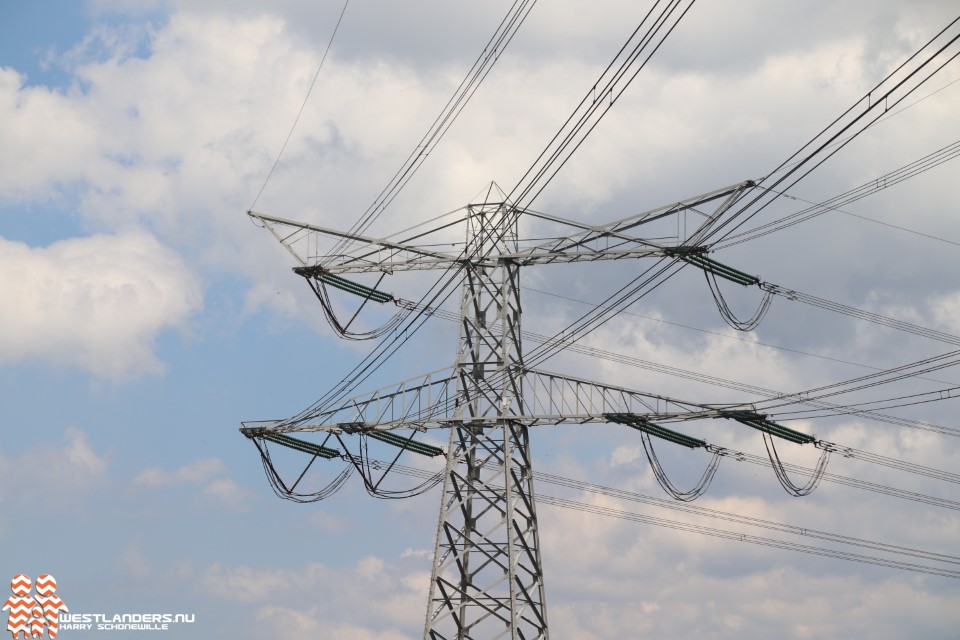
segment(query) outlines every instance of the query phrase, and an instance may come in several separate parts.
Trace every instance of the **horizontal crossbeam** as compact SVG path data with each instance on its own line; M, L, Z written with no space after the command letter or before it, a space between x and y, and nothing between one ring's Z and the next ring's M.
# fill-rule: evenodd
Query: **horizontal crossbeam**
M459 411L464 402L459 390L457 372L453 369L445 369L347 399L302 415L283 420L244 422L241 430L246 434L308 432L350 433L410 429L422 430L477 425L486 419L464 418ZM534 369L525 369L522 374L525 410L500 417L506 421L528 426L598 423L612 422L611 415L629 415L649 420L673 421L715 417L743 405L703 405L665 396ZM481 392L499 396L497 379L479 382Z
M690 246L696 243L754 183L747 181L601 225L592 225L530 210L516 211L521 215L551 223L563 228L558 237L548 242L519 240L515 250L475 256L454 250L438 250L443 244L418 245L386 238L376 238L249 211L249 215L272 234L297 260L300 271L321 265L326 275L403 271L446 270L466 264L491 267L501 260L524 266L632 259L671 256L678 246ZM701 220L690 235L677 232L676 239L669 242L637 237L628 233L648 224L689 212L699 215ZM334 255L321 254L325 240L347 241L346 253ZM417 235L421 241L436 232L459 223L473 215L469 208L463 219ZM718 203L712 213L704 213L698 207ZM485 203L484 207L499 206L510 207L509 203Z
M752 180L739 183L618 220L602 225L590 225L539 212L524 210L525 215L571 227L578 231L563 238L550 241L528 249L528 253L541 257L546 262L553 256L577 255L581 256L615 254L635 244L644 245L650 250L664 251L656 255L672 255L670 246L637 238L626 233L644 225L687 212L695 212L703 218L690 235L677 234L677 245L694 245L738 199L749 189L756 185ZM698 208L717 201L721 201L712 214L703 213Z

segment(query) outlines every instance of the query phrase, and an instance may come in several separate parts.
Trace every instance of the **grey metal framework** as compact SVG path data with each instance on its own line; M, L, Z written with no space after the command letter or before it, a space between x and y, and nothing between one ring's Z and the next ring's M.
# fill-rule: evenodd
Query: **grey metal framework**
M454 369L458 391L453 414L462 422L452 429L438 524L424 637L435 638L547 638L547 617L527 425L510 419L513 414L526 415L523 390L519 267L513 260L501 258L489 263L467 264L462 292L459 348ZM517 214L505 203L470 205L467 221L467 255L500 256L517 253Z
M676 256L678 249L692 248L753 183L745 182L604 225L589 225L512 207L509 202L484 202L467 207L467 249L460 255L398 241L365 237L251 212L289 250L302 267L314 267L328 274L459 268L463 270L458 351L454 367L318 408L293 420L243 423L243 433L317 431L333 433L401 429L450 429L450 437L436 539L424 638L470 639L489 638L549 638L528 429L534 426L611 422L611 416L626 414L669 422L718 415L718 408L526 367L523 360L519 269L528 265ZM524 242L518 235L519 220L523 215L570 228L567 235L545 242ZM639 226L676 218L676 234L671 242L645 240L631 234ZM345 254L318 255L321 239L347 240ZM688 234L684 222L689 214L697 220Z

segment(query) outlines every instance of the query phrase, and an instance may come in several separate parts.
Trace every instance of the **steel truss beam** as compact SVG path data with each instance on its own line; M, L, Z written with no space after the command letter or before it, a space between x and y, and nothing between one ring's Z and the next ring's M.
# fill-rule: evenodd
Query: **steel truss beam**
M494 268L499 260L511 261L519 266L632 259L672 255L670 250L679 245L693 246L745 192L754 186L753 181L746 181L605 224L590 225L531 210L513 210L514 214L557 224L569 231L562 239L528 246L519 240L501 253L470 255L438 250L432 245L418 246L409 242L358 235L255 212L248 212L253 219L270 231L303 267L322 264L324 271L333 274L434 270L445 270L460 266L465 261ZM671 217L681 218L694 215L698 221L689 235L678 230L675 242L663 244L629 235L632 230ZM347 240L350 244L343 255L318 255L326 239ZM468 224L479 210L477 205L471 205L464 219ZM709 215L700 210L707 204L715 207ZM484 207L501 207L504 203L484 203Z
M330 432L409 429L429 430L473 425L478 420L459 411L467 396L461 393L461 381L454 369L445 369L341 401L294 420L256 421L244 422L242 431L251 436L263 431L284 433L293 432ZM624 413L644 416L652 420L670 421L720 417L723 411L745 407L741 404L705 405L666 396L644 392L535 369L523 369L519 374L523 391L525 410L504 413L503 418L514 423L533 426L608 422L606 414ZM491 401L498 397L498 378L475 381L474 393Z

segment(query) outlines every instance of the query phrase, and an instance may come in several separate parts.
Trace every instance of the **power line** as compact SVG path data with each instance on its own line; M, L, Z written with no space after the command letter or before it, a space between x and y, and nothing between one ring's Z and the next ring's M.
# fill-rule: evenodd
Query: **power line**
M960 565L958 556L887 543L749 516L693 505L687 502L679 502L542 472L534 472L536 481L556 486L703 517L735 523L802 537L869 549L886 553L953 565ZM674 520L630 512L620 509L601 506L539 493L537 499L547 504L583 512L625 519L636 522L767 546L883 566L960 579L960 571L861 555L767 538ZM430 481L439 474L427 470L401 465L392 465L396 472ZM384 467L386 463L373 460L374 465Z
M960 40L960 34L952 35L948 33L960 20L958 16L899 66L806 144L758 183L774 192L764 190L723 222L711 229L701 240L704 244L713 236L720 236L715 244L721 242L773 203L780 193L787 191L883 117L890 109L894 109L955 59L960 53L948 51Z
M850 544L942 562L960 564L960 557L879 542L793 525L768 520L695 505L685 502L679 502L555 475L537 472L536 476L539 481L576 490L700 516L753 526L795 535L814 537L830 541Z
M550 341L527 356L525 365L533 366L602 325L638 299L664 282L677 272L666 273L679 259L675 258L652 276L648 276L652 268L646 271L611 296L602 304L606 305L611 301L617 301L605 307L605 311L586 314L572 324L565 330L554 335ZM894 83L892 87L885 85L896 74L954 25L957 21L956 19L882 82L873 91L878 91L882 88L882 100L889 102L890 96L894 97L894 106L909 95L939 71L958 54L952 56L938 67L932 70L924 68L936 64L939 55L960 38L955 36L939 49L920 62L918 67L908 71L907 78ZM853 114L852 120L848 123L840 125L840 130L806 156L804 160L788 171L774 182L774 187L780 184L806 163L815 160L818 154L843 133L855 125L867 114L875 109L871 92L857 103L867 100L867 107L858 116L854 111L856 104L824 130L801 150L816 145L819 137L829 134L831 127L841 122L842 118L848 114ZM737 214L709 232L701 241L716 233L741 213L745 212L760 201L763 196L759 196L752 201L742 206ZM894 93L923 70L927 75L917 80L915 84L907 85L902 95ZM773 200L767 200L759 209L749 214L748 219L770 204ZM836 153L837 149L816 162L814 168ZM793 185L811 172L812 168L793 180ZM770 293L778 293L777 287L772 290L766 289ZM855 134L862 133L869 123ZM538 175L545 175L542 167ZM554 151L552 156L557 157L558 151ZM735 229L744 223L736 224ZM653 266L661 265L662 260Z
M844 211L840 208L926 172L960 156L960 140L939 149L919 159L843 193L821 202L814 202L786 193L786 190L779 190L758 185L759 188L777 196L799 201L807 202L811 206L767 223L736 234L729 235L723 240L714 244L713 249L726 248L774 233L809 220L831 211L843 213L847 215L946 243L960 246L959 243Z
M512 202L520 209L528 207L547 186L618 100L692 7L696 0L668 0L658 14L653 13L661 4L661 0L657 0L594 84L517 184L508 194L506 199ZM685 1L687 6L681 10L678 16L673 16Z
M902 108L887 112L887 113L868 128L871 128L887 122L896 116L923 102L959 82L960 78L949 82L940 88L936 89ZM836 146L845 143L853 137L849 138L842 138L830 146Z
M497 49L508 43L525 19L536 0L518 0L513 5L473 67L472 71L462 83L423 139L378 198L355 225L355 229L362 229L378 216L425 159L429 150L428 145L437 143L458 114L483 78L499 57ZM320 399L285 422L294 424L307 418L313 409L328 401L344 397L369 377L416 333L426 320L421 311L395 326L385 335L377 346ZM447 277L435 281L421 297L418 306L425 307L440 306L452 294L452 288L462 271L462 265ZM464 250L464 259L472 258Z
M323 66L340 26L342 20L350 0L346 0L337 20L335 26L307 92L297 114L274 162L248 210L254 209L267 184L275 171L284 152L300 119L316 83Z
M655 8L660 4L658 0L630 36L617 55L551 141L510 193L520 194L514 199L505 195L502 201L510 201L518 212L522 210L523 201L533 198L556 174L556 170L541 184L551 167L568 153L571 145L579 146L613 105L615 98L621 94L660 47L692 5L692 0L669 27L668 21L679 5L680 0L671 0L663 10L647 24ZM295 416L286 420L283 424L291 424L308 419L313 410L325 402L343 398L371 375L408 340L427 320L422 311L418 311L391 332L353 370L325 395ZM497 232L484 230L476 245L489 247L482 256L476 250L472 256L464 250L460 266L434 282L417 303L419 309L438 307L452 295L452 287L459 278L468 262L487 255L506 230ZM608 105L602 100L597 104L596 89L602 85L600 96L611 95L611 100ZM636 61L651 47L643 61L635 69ZM637 41L637 36L646 23L647 29Z
M960 511L960 502L876 483L856 478L834 474L825 470L822 475L825 481L909 501L952 510ZM767 457L731 450L727 450L732 458L739 461L765 467L772 467L772 463ZM808 477L812 477L815 471L799 465L783 462L783 468L791 473Z
M629 311L622 311L623 315L629 316L715 336L728 340L734 340L761 347L783 351L805 356L877 371L883 370L879 367L805 351L780 345L776 345L725 333L714 331ZM537 293L555 298L593 307L600 306L594 303L556 293L530 287L523 287L523 290ZM921 379L944 384L954 384L945 381L931 378L917 377Z
M613 508L578 502L571 500L544 495L538 495L538 500L543 503L593 514L611 517L683 531L781 549L805 553L825 557L951 578L960 578L960 571L883 558L875 557L758 536L635 513Z
M396 458L383 469L373 467L368 449L369 437L407 448L410 440L395 434L397 428L452 426L435 551L426 635L453 620L461 635L475 623L463 624L464 611L485 624L504 624L512 631L529 622L532 636L545 635L544 597L528 443L528 426L552 420L526 408L523 389L525 372L598 329L675 275L688 262L705 261L710 239L724 240L843 147L836 139L853 131L852 140L931 78L959 54L945 53L960 36L937 45L947 28L906 61L872 91L790 158L800 162L781 166L750 199L739 189L683 247L660 248L663 256L610 296L522 357L520 328L519 263L511 258L516 255L517 219L550 183L689 10L694 0L658 0L587 96L508 195L491 202L492 184L476 218L468 220L468 241L455 266L433 284L417 303L408 305L411 317L390 330L374 351L322 399L293 418L275 422L267 431L319 417L328 424L302 426L304 430L330 429L346 451L344 456L362 475L369 492L389 496L395 492L380 489L380 482L399 468ZM619 389L643 414L611 414L605 400L588 411L558 409L551 425L567 420L616 420L611 416L657 417L673 422L707 418L731 418L762 431L770 465L785 488L794 495L804 495L826 476L825 463L832 452L901 470L955 482L954 474L836 445L770 422L751 405L705 405ZM421 402L420 392L433 390L432 381L385 393L391 415L380 412L380 391L369 401L350 401L343 410L322 403L341 399L392 357L435 308L449 299L454 282L466 273L460 319L463 328L454 375L443 380L442 403ZM890 384L959 363L952 353L758 403L770 409L806 403L865 415L878 404L906 401L906 396L849 406L827 404L823 399ZM659 518L656 524L769 546L957 578L960 571L819 548ZM687 438L688 446L705 449L714 456L698 488L681 493L668 481L651 450L648 433L669 433L664 426L635 422L657 479L676 497L696 496L708 483L722 457L752 461L744 454ZM804 486L795 485L788 475L795 468L779 459L771 434L799 443L815 443L823 452L817 468L799 471L812 479ZM958 503L846 478L847 484L926 504L957 509ZM548 497L554 504L653 523L649 517ZM871 548L928 559L939 554L850 538L845 544L873 543ZM434 413L439 405L453 417L417 424L415 413L422 415L426 403ZM612 388L580 379L558 377L587 392ZM360 453L351 453L342 434L358 434ZM338 455L322 448L298 445L316 458ZM745 278L771 295L785 293L781 288ZM404 495L428 489L441 476L433 475ZM294 493L307 468L291 486L278 480L280 492ZM243 430L252 439L271 439L254 428ZM352 415L342 422L327 418L348 409ZM664 408L634 398L662 399ZM738 326L744 325L727 312L727 320ZM515 545L524 549L519 560L513 551ZM481 559L467 566L466 556ZM718 307L726 304L715 291ZM440 450L423 444L421 451Z
M855 406L829 403L804 397L808 392L789 394L771 389L645 360L619 352L607 351L575 342L563 346L566 350L592 357L723 388L765 396L771 401L779 401L785 398L794 398L796 403L819 407L818 413L810 414L808 409L803 415L814 418L832 415L853 415L880 422L907 427L960 438L960 429L930 423L881 413L875 408L867 409ZM556 339L554 338L523 330L521 334L524 340L546 344ZM442 309L430 309L428 314L452 322L459 322L459 315ZM954 397L949 393L944 397L941 391L927 392L931 397L930 401L948 399ZM776 417L788 415L787 419L801 419L793 416L794 412L777 412ZM890 370L869 367L881 373L886 373ZM835 411L831 414L821 414L827 411Z
M435 147L443 138L471 99L526 19L537 0L515 0L496 30L454 93L411 153L373 202L350 229L350 233L361 234L378 219L412 178ZM346 241L341 241L330 253L329 260L341 250Z

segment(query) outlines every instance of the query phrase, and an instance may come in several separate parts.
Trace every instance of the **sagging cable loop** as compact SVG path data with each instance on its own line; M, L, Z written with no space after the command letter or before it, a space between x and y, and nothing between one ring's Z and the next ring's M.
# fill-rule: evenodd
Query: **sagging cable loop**
M260 454L262 463L271 488L278 497L297 503L311 503L328 498L341 489L356 469L360 472L365 488L370 495L382 499L397 499L413 497L427 492L443 481L444 471L433 474L422 483L407 490L387 490L380 487L381 483L392 470L400 455L406 451L416 451L413 447L402 447L393 460L387 464L368 456L366 436L360 433L360 453L351 454L340 436L335 436L342 446L345 452L327 447L327 443L334 434L329 434L320 445L277 433L266 432L247 436L254 442ZM318 491L305 493L295 491L317 458L329 459L340 458L350 463L328 484ZM272 460L267 441L298 451L312 454L310 459L294 482L288 485L280 475ZM416 443L422 447L433 449L430 445ZM374 477L375 470L380 477Z
M606 413L603 417L612 422L625 425L640 431L644 449L653 472L660 486L676 500L690 502L703 495L711 483L719 464L721 453L712 450L713 456L696 486L688 491L681 491L671 482L662 467L654 450L650 436L654 436L691 449L700 448L709 448L706 442L672 430L650 421L644 416L631 413Z
M341 489L347 480L352 474L353 468L349 466L345 467L332 481L323 488L315 492L301 493L296 491L297 486L318 457L328 457L320 452L326 449L325 445L327 441L317 447L315 452L294 483L288 487L273 464L266 441L270 440L288 446L261 434L256 436L248 436L258 449L265 472L272 489L277 496L283 499L302 504L316 502L328 498ZM305 452L305 448L294 447L289 447Z
M393 469L400 457L408 448L403 446L389 463L384 463L370 456L367 434L358 429L344 429L344 433L358 435L360 439L359 453L353 454L348 452L343 456L359 472L368 495L383 500L399 500L405 498L412 498L426 493L443 481L444 472L440 471L431 476L418 485L409 489L384 489L380 486ZM346 450L346 444L338 434L337 439ZM374 472L378 472L379 477L374 478Z
M773 296L772 292L766 291L755 313L748 320L742 320L736 317L723 296L716 281L716 273L705 270L705 276L712 296L721 316L730 327L738 331L744 332L754 330L764 318L770 308Z
M667 255L677 256L685 262L701 269L704 273L713 298L718 310L726 323L734 329L740 331L751 331L756 328L763 319L768 311L772 301L772 293L767 291L753 316L745 320L739 319L730 308L719 287L717 280L717 276L743 286L762 285L759 277L749 274L712 259L706 255L707 249L703 247L687 246L678 246L667 250Z
M319 267L300 267L293 269L297 274L303 276L320 302L324 312L324 316L330 326L343 338L357 341L377 339L389 333L403 322L412 310L409 306L401 304L391 295L372 287L368 287L334 275ZM349 328L366 304L371 300L378 303L394 302L399 309L390 320L379 328L365 332L350 332ZM341 323L336 314L327 289L328 285L362 297L363 301L347 323ZM378 287L385 274L382 274L376 283Z
M705 493L712 481L718 468L721 457L718 452L714 452L712 458L696 486L687 491L681 491L670 481L658 459L654 450L650 436L647 432L641 430L641 439L643 443L644 449L652 470L661 487L676 500L686 502L691 502Z
M776 449L773 437L768 432L763 432L764 441L772 467L780 483L789 494L795 497L802 497L810 494L818 486L824 475L829 459L831 451L828 449L824 449L809 481L804 486L797 486L790 479Z

